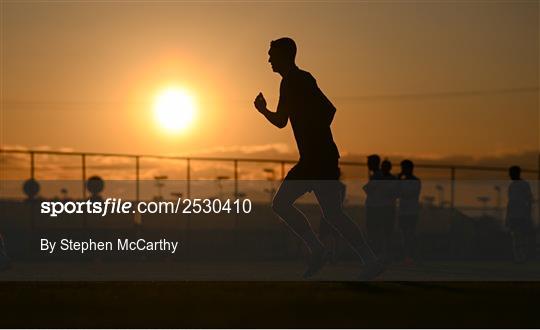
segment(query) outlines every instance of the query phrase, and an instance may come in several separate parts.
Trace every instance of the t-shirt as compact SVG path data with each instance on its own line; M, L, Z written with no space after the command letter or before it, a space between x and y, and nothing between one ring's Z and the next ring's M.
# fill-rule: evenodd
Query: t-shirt
M388 207L394 208L396 204L396 200L398 195L398 184L397 177L389 173L382 173L382 179L379 183L381 191L381 202L383 206Z
M371 175L367 184L365 184L363 188L366 194L365 205L367 207L384 207L384 196L383 198L384 190L381 186L381 183L383 179L383 176L381 172L377 170Z
M513 180L508 189L508 194L507 217L510 218L518 218L529 219L531 216L531 212L532 194L531 189L529 183L523 180Z
M415 215L419 213L419 197L421 189L421 182L416 176L407 177L399 181L399 215Z
M284 112L290 120L300 156L300 161L332 161L339 159L339 153L333 138L330 126L334 116L336 109L330 101L319 88L315 79L310 73L295 67L291 72L282 79L280 87L280 97L277 109L277 112Z

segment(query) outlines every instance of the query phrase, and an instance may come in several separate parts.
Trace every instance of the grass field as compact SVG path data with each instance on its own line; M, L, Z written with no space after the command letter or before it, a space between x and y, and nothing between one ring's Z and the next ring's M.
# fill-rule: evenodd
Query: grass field
M0 286L1 327L120 327L137 328L160 327L326 327L334 328L385 327L539 327L538 306L540 283L484 282L387 282L365 283L343 282L69 282L65 283L55 282L2 282Z
M300 279L305 268L303 261L199 261L153 260L143 259L127 261L93 259L85 261L16 262L11 269L0 273L0 281L296 281ZM419 265L408 267L392 264L377 280L384 281L540 281L540 262L531 262L522 264L500 261L449 261L445 262L425 262ZM336 264L328 265L313 279L317 281L356 281L361 267L360 263L341 261Z
M143 274L149 277L141 281L111 281L109 273L101 273L103 281L35 281L54 277L62 278L62 267L50 267L37 269L35 264L17 264L9 271L0 274L0 327L126 327L130 328L209 327L325 327L331 328L390 327L539 327L540 282L507 281L517 275L537 279L540 273L538 264L519 265L513 268L501 263L431 263L409 269L392 266L381 281L365 283L351 281L351 265L344 264L328 267L313 281L296 282L289 280L300 275L303 269L300 263L254 263L248 267L244 264L224 263L187 264L176 262L166 263L169 271L148 272L151 262L131 264L97 263L69 264L78 271L77 276L100 269L124 269L123 276L128 272L141 272L130 276L135 279ZM257 274L274 271L270 276L282 280L262 281L256 276L239 281L217 281L221 272L239 267L241 271L229 273L230 279L250 273ZM173 274L180 271L199 281L176 280L172 277L159 281L152 281L152 275ZM505 281L484 281L489 274L496 275ZM9 272L23 276L18 281L8 280ZM393 278L402 278L402 281L389 281Z

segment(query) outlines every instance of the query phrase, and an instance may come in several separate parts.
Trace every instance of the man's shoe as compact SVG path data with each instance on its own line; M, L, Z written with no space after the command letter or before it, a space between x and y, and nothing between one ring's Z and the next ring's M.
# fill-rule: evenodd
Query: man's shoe
M313 254L313 252L310 256L308 260L308 267L303 276L304 280L310 278L318 273L325 265L328 262L329 258L329 253L326 251L321 251L321 252Z
M363 266L363 268L358 278L361 281L370 281L375 279L382 273L383 273L386 268L386 265L382 262L377 260L367 264Z

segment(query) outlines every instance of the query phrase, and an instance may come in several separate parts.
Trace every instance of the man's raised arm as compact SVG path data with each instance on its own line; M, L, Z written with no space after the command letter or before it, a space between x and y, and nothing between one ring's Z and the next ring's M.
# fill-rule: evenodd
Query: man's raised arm
M286 126L288 121L288 114L283 107L278 105L278 108L276 112L272 112L267 109L267 104L265 99L262 93L259 93L256 98L254 102L255 108L266 117L267 120L278 128L282 128Z

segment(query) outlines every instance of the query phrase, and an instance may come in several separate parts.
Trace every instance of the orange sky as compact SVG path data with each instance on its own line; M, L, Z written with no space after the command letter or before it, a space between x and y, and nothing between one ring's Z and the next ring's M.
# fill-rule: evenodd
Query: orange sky
M316 77L320 86L339 109L333 127L335 139L343 153L369 153L423 155L484 154L537 149L539 144L538 92L539 54L539 6L537 1L498 3L480 2L381 3L203 3L163 2L26 3L3 1L2 6L2 77L1 145L8 146L67 148L82 151L165 154L182 154L225 149L243 150L268 146L295 151L291 129L278 130L271 126L253 109L252 100L260 90L266 95L271 109L275 108L280 77L272 72L267 62L267 51L270 40L283 36L293 36L299 47L297 63ZM195 95L198 106L196 121L191 129L180 135L168 135L155 122L151 106L159 91L171 85L184 86ZM462 91L479 91L483 93L451 94ZM519 88L530 88L516 92L499 92Z

